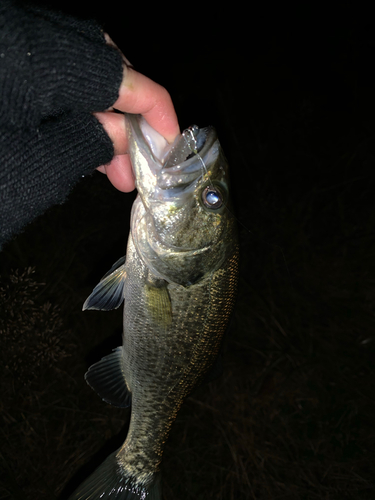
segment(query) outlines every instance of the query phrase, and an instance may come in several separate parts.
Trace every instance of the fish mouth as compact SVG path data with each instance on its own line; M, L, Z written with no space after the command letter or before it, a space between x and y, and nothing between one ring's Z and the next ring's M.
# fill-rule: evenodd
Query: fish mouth
M218 142L216 132L213 127L200 128L194 125L183 131L175 140L173 144L169 144L164 137L152 128L142 116L126 114L126 118L129 140L129 147L138 191L145 191L145 185L149 196L153 193L153 198L174 198L189 193L195 189L196 185L207 172L207 167L218 153ZM217 147L213 147L216 142Z

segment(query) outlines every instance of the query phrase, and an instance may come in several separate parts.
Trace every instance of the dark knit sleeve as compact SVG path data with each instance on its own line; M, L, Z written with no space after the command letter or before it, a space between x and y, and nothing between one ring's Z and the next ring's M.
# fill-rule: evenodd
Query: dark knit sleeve
M94 111L104 111L116 101L122 78L122 55L114 48L107 45L102 31L96 22L78 20L64 15L35 8L27 8L9 0L1 0L0 6L0 245L51 205L62 202L78 180L102 164L108 163L113 158L113 145L102 127L93 115Z
M120 53L113 47L107 45L100 27L93 21L81 22L61 14L21 8L15 6L8 0L1 0L0 8L0 124L21 127L35 127L43 117L54 115L58 112L73 109L79 109L89 111L101 111L111 106L117 97L121 79L122 59Z
M57 119L50 119L42 122L38 130L32 132L20 130L4 131L1 142L0 193L0 246L21 230L24 226L51 206L58 203L63 203L73 187L83 176L91 173L98 166L109 162L113 155L113 147L109 138L95 117L89 114L77 112L63 114Z

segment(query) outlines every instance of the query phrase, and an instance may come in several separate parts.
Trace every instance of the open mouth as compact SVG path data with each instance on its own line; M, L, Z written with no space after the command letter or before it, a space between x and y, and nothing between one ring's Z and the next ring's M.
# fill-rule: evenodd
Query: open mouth
M183 163L202 151L210 131L212 127L199 128L196 124L183 131L175 140L173 144L169 144L166 139L151 127L146 120L141 117L137 120L132 119L132 124L137 136L141 135L148 146L153 156L161 165L163 169L170 168Z
M174 143L168 152L164 157L162 162L163 164L163 169L168 169L181 164L200 153L206 141L209 130L208 128L199 129L199 126L194 125L183 131L181 135L177 137Z
M194 189L196 182L200 180L207 170L205 166L209 161L210 151L216 139L216 133L212 127L200 128L194 125L185 130L176 139L173 144L169 144L166 139L151 127L144 118L138 115L126 115L130 123L135 141L143 152L144 157L148 159L147 163L149 172L154 178L153 186L158 192L157 198L172 198L190 190Z

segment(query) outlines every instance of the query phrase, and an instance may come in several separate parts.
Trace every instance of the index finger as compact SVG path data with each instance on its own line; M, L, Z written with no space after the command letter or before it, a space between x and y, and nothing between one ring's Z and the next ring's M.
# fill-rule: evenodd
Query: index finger
M180 132L177 118L171 98L166 89L149 78L130 67L127 67L124 72L124 77L119 92L119 96L113 107L121 111L131 113L143 115L149 124L164 137L171 144Z

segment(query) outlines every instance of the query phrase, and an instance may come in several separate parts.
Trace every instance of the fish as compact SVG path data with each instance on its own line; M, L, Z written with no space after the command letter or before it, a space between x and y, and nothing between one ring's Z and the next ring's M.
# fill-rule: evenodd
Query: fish
M123 445L108 457L69 499L161 500L161 464L165 445L172 425L182 404L192 391L216 372L222 341L234 308L238 280L239 252L236 219L231 201L228 164L213 127L200 128L194 125L185 130L171 145L139 115L125 114L130 156L138 192L132 208L126 255L117 261L94 289L82 309L108 310L118 308L124 301L123 324L123 344L88 369L85 379L104 401L118 407L131 407L129 430Z

